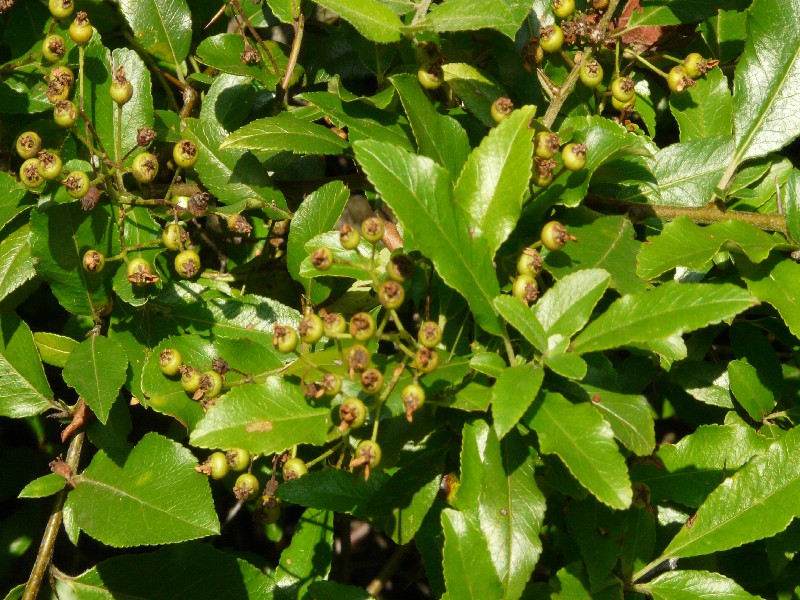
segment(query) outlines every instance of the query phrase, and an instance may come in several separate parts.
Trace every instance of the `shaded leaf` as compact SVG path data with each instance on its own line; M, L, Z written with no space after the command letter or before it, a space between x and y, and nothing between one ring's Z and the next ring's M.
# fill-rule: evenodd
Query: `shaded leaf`
M326 578L330 570L333 556L334 526L334 515L333 511L308 508L301 517L288 547L283 550L274 577L277 586L298 597L302 597L305 589L316 580Z
M101 422L105 423L112 405L116 400L122 386L125 382L128 363L123 347L115 340L99 335L95 335L81 343L69 355L63 373L65 382L76 390L89 406Z
M326 468L309 472L301 478L283 483L278 489L277 496L283 500L307 507L350 513L365 505L386 480L386 475L379 472L370 474L369 480L365 480L363 474L350 472L332 468Z
M2 334L0 341L0 415L15 418L22 418L38 414L50 408L52 403L52 393L36 348L32 334L27 324L13 312L0 313L0 327Z
M766 415L775 407L776 399L769 388L760 381L757 370L745 360L733 360L728 363L728 372L731 390L737 400L745 409L750 417L756 421L763 421Z
M736 260L736 264L750 292L759 300L773 305L784 320L785 324L796 337L800 337L800 265L791 260L777 256L759 265L754 265L743 258Z

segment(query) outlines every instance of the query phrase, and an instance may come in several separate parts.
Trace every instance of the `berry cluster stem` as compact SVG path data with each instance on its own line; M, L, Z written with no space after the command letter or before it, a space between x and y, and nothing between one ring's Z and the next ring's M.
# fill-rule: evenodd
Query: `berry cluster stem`
M579 78L580 70L582 64L591 58L593 52L593 48L588 48L584 53L581 61L575 64L564 83L560 87L558 91L554 96L541 122L548 128L552 128L558 114L567 98L572 91ZM606 12L598 24L597 29L604 37L609 24L614 14L619 3L619 0L610 0Z

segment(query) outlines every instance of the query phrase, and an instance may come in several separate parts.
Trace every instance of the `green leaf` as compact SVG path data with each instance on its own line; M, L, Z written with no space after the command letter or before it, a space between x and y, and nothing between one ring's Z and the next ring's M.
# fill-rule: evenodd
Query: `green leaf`
M42 476L32 481L21 490L18 496L20 498L38 498L47 497L55 494L62 490L66 483L65 479L61 474L51 473L50 474Z
M48 332L34 332L33 337L35 343L43 362L60 368L64 367L71 352L78 347L79 343L71 338Z
M369 261L367 257L371 255L372 245L362 237L357 248L350 250L343 248L340 241L340 233L336 231L329 231L310 238L304 244L303 258L299 267L298 278L302 281L312 280L322 277L342 277L365 281L370 281ZM330 248L335 261L327 271L321 271L315 267L310 257L315 249L322 246ZM312 287L312 291L316 288L317 284L324 285L324 283L316 282ZM389 252L385 251L386 257L387 260Z
M586 269L569 274L560 280L542 296L534 306L533 311L538 321L542 326L548 339L548 350L563 340L570 337L586 325L597 303L602 297L610 281L610 274L602 269Z
M470 152L470 147L466 132L455 118L437 112L414 76L406 74L394 75L390 80L397 91L416 139L419 154L430 157L448 170L453 181L457 179Z
M562 171L561 176L554 179L552 183L537 194L535 201L531 203L531 210L535 209L540 210L558 203L568 206L577 206L584 198L588 190L590 179L597 168L612 157L633 155L650 156L655 148L648 138L628 132L624 127L600 116L572 117L565 119L560 128L562 135L580 131L581 141L585 142L588 148L585 167L578 171Z
M698 400L709 405L732 409L734 407L729 388L729 380L725 364L691 360L679 360L670 370L668 377L669 382L679 385L686 393Z
M489 376L493 378L499 377L507 368L505 360L497 354L493 352L481 352L472 356L469 362L470 368L478 372Z
M589 579L594 586L602 583L610 574L620 554L621 548L619 540L625 533L626 513L618 511L613 511L593 498L588 498L581 501L571 503L567 509L566 520L569 533L577 544L583 557Z
M244 448L253 453L266 454L281 452L301 443L321 445L325 442L327 432L331 424L330 410L325 407L313 408L299 387L276 377L269 377L264 383L241 385L228 392L218 404L210 409L191 434L190 441L192 445L205 448Z
M197 541L163 547L154 552L125 555L108 559L76 577L65 578L64 582L73 592L75 596L89 600L113 600L119 598L146 598L150 600L215 600L223 597L247 599L271 597L274 582L253 565L227 552L217 550L210 544Z
M406 132L401 126L402 120L397 115L381 110L359 99L348 102L343 101L340 97L328 92L307 92L297 96L323 111L340 129L346 126L351 143L363 139L381 141L401 147L409 151L413 150L412 145Z
M637 258L637 274L644 279L652 279L679 266L695 270L702 270L720 250L745 254L752 261L758 263L764 261L773 249L785 247L785 241L776 235L770 235L742 221L732 220L718 222L705 227L697 226L689 217L680 217L664 225L660 234L649 239L647 244L642 245Z
M316 0L318 4L338 14L344 19L350 22L363 36L372 41L380 43L388 43L400 40L401 36L400 30L402 23L392 10L375 0Z
M800 88L800 32L795 25L800 17L800 2L796 0L754 0L747 12L747 33L744 52L737 64L734 85L733 103L735 154L731 161L730 172L745 160L766 155L783 147L797 137L800 132L800 100L797 93Z
M309 600L372 600L373 596L366 592L363 588L349 585L345 585L334 581L318 581L311 584L305 597Z
M486 443L483 453L483 470L478 505L478 514L482 534L486 539L491 559L501 583L503 591L502 598L519 598L542 552L542 547L539 534L544 518L546 500L534 481L534 461L524 440L517 433L511 433L500 443L491 429L486 436Z
M711 200L714 190L726 168L733 152L732 138L724 136L718 136L673 144L658 152L655 156L654 172L663 203L672 206L687 206L700 207L706 205Z
M18 215L30 208L31 196L27 193L27 189L15 178L6 172L0 172L0 227L4 227L14 219Z
M784 208L787 227L790 237L796 241L800 239L800 170L795 168L790 173L784 189Z
M94 123L105 143L110 144L119 129L121 144L120 151L124 154L131 148L137 145L137 139L138 129L144 127L153 127L154 115L150 72L144 62L134 50L127 48L117 48L112 53L113 68L123 67L127 77L133 85L134 90L133 97L122 107L121 119L112 119L112 130L106 133L100 130L99 123ZM114 148L114 155L120 162L123 156L117 156L115 145L110 145L108 149ZM129 165L139 152L135 152L128 159ZM170 0L151 0L155 2L162 2ZM137 2L138 7L143 3ZM110 96L104 89L105 94Z
M282 553L274 577L278 587L298 598L303 597L303 593L313 581L326 578L329 573L333 556L334 526L334 515L333 511L308 508L300 518L290 544Z
M470 238L468 230L457 215L452 198L451 183L447 172L427 157L416 156L389 144L373 141L362 141L355 144L356 158L385 201L393 210L405 228L406 244L419 249L432 261L443 281L466 298L479 325L489 333L500 334L499 323L491 301L499 294L499 288L489 252L483 240Z
M625 296L617 300L574 340L572 350L577 353L583 353L619 347L632 343L656 340L698 329L734 316L754 305L757 300L744 290L731 284L713 284L669 282L649 291Z
M480 70L466 63L446 63L442 66L444 74L444 80L452 91L463 103L467 110L473 114L479 121L488 127L493 127L497 124L491 116L491 105L497 98L505 95L505 91Z
M220 145L227 135L226 131L213 122L188 118L184 120L187 126L181 135L197 144L200 155L195 168L200 179L210 192L224 204L232 204L243 201L249 201L262 208L272 217L282 219L290 216L285 200L281 192L271 185L269 176L253 154L240 149L220 149Z
M2 312L0 316L0 327L2 334L0 341L0 416L22 418L38 414L51 407L53 395L37 352L33 337L27 324L13 312Z
M189 51L192 33L191 11L185 0L120 0L120 9L139 44L147 51L156 57L178 66L186 57Z
M580 385L591 400L592 404L611 426L617 439L627 448L639 456L645 456L651 454L655 446L655 428L653 416L653 410L645 397L641 395L625 394L585 384Z
M155 220L147 206L136 206L125 212L124 229L124 240L126 248L143 247L143 250L128 252L128 260L139 257L144 258L152 265L156 264L156 259L164 250L163 245L159 244L154 247L153 242L161 242L162 225ZM132 306L142 306L157 296L163 287L162 281L144 286L132 284L127 278L127 263L120 261L113 282L113 288L118 297L126 303Z
M177 443L152 432L145 435L122 463L118 464L102 451L98 451L91 463L81 475L74 490L70 492L67 501L80 528L92 537L109 546L122 547L175 543L219 533L219 524L213 503L207 477L194 471L197 461L190 451Z
M417 27L424 28L439 32L458 31L470 31L487 28L495 29L501 32L513 40L517 31L530 10L532 2L524 0L447 0L441 4L434 5L428 15Z
M63 373L65 382L76 390L89 406L101 422L105 423L112 405L116 400L119 392L126 379L128 361L123 348L116 340L96 335L79 344L69 355Z
M362 474L331 468L312 471L298 479L286 482L280 485L277 492L277 497L292 503L313 508L326 509L338 512L352 513L360 507L365 505L386 480L386 474L379 472L370 474L369 480L365 480Z
M742 54L745 45L747 14L736 10L718 10L716 14L698 25L698 30L706 44L711 50L713 57L719 60L723 64L731 63Z
M512 430L534 400L542 383L544 376L544 370L528 363L506 369L498 378L492 389L492 413L494 420L494 427L497 437L501 439Z
M656 600L697 600L717 598L725 598L731 600L747 600L761 598L748 593L734 581L720 574L706 571L687 571L683 570L665 573L640 587Z
M0 245L0 301L6 297L35 276L34 262L31 253L30 238L31 234L30 227L26 224L5 236Z
M244 40L240 34L228 33L209 37L203 40L199 45L196 52L198 60L208 66L229 74L250 77L264 84L267 89L274 90L280 79L280 75L273 72L271 60L262 54L261 65L251 66L242 62L240 55L245 49ZM265 42L280 69L286 67L286 59L276 43L272 41ZM258 45L251 46L261 52Z
M497 592L503 588L491 560L487 543L481 532L479 523L469 515L452 509L447 509L442 512L442 525L444 534L443 567L448 599L481 599L497 597Z
M686 142L719 136L732 136L733 114L732 98L727 78L720 68L714 68L702 78L696 81L696 85L688 88L682 93L669 95L670 109L678 124L680 132L680 142Z
M543 356L543 364L555 373L571 379L580 380L586 376L588 366L585 360L578 355L570 353L556 353Z
M656 455L660 465L635 466L631 476L649 486L652 502L673 501L694 508L702 504L710 492L722 482L724 477L738 470L753 457L764 452L769 444L769 440L746 426L728 425L702 425L675 445L661 445Z
M736 260L736 264L750 292L759 300L773 305L781 316L793 335L800 338L800 265L791 260L777 256L759 265L753 265L743 258Z
M740 0L723 0L710 4L704 0L644 0L641 4L644 11L634 10L629 23L631 27L674 25L699 21L716 13L718 9L737 8L744 8L747 3Z
M513 327L522 334L525 339L541 352L544 352L547 348L547 336L543 327L536 317L535 313L522 301L512 296L503 295L495 298L494 305L501 316Z
M601 216L588 211L578 210L570 213L563 222L572 234L578 238L578 243L568 243L562 250L549 253L545 258L546 268L557 280L579 269L601 268L611 275L611 286L623 294L641 291L647 286L636 274L636 257L642 244L635 239L633 226L627 218L620 216Z
M294 279L308 287L310 282L299 275L300 265L307 254L304 247L309 240L320 234L330 231L334 227L342 212L349 197L349 191L340 181L334 181L323 186L305 198L294 215L289 233L287 251L287 269Z
M234 130L241 126L248 117L259 93L259 89L254 83L254 77L236 75L220 72L215 76L209 89L204 96L200 111L200 120L215 120L228 131Z
M456 206L460 208L463 220L469 225L471 237L485 239L492 257L514 229L521 213L523 198L528 190L532 163L534 130L529 126L536 109L529 105L512 112L500 125L492 129L477 148L470 154L453 191Z
M93 248L107 255L112 254L111 231L113 224L106 208L99 206L88 213L80 209L80 203L51 205L45 210L35 210L31 215L31 251L37 271L47 282L61 305L71 313L83 315L91 315L100 311L109 303L111 290L111 268L97 274L88 273L82 266L82 258L85 251Z
M620 554L620 565L624 580L631 581L633 573L647 564L652 557L656 542L656 521L647 509L629 510L626 529Z
M340 154L349 144L326 127L299 118L288 111L275 116L252 121L232 134L222 142L220 149L231 148L242 148L261 151L286 151L298 154L326 154L335 155Z
M545 454L557 454L577 480L602 502L613 508L623 509L631 505L632 491L625 460L617 447L611 427L589 403L573 404L557 393L545 392L540 395L525 416L526 422L537 433L541 452Z
M759 380L759 375L757 370L745 360L733 360L728 363L728 371L731 391L741 406L745 409L752 419L759 422L764 420L765 416L769 414L776 404L776 399L769 388Z

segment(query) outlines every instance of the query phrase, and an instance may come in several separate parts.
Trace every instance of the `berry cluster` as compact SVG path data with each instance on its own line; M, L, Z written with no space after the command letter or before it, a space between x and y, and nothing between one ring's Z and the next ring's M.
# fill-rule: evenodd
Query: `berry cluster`
M543 246L551 252L562 249L569 242L576 242L577 238L568 232L567 228L558 221L549 221L542 228L539 242L532 247L525 248L520 255L516 263L517 276L513 281L511 291L512 295L527 304L532 304L539 298L540 294L539 276L543 268L544 262L536 247Z

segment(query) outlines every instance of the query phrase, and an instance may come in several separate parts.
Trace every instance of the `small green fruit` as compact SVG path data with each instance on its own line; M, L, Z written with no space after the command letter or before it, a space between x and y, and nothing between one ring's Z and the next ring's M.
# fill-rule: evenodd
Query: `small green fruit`
M51 14L54 19L59 20L65 19L70 17L74 11L75 5L73 0L49 0L49 9Z
M235 497L239 500L245 501L248 500L257 494L260 488L258 480L255 476L249 473L243 473L237 478L233 489Z
M195 165L199 157L199 151L196 145L191 141L187 139L183 139L176 144L173 149L173 158L176 165L183 168L189 168Z
M24 159L29 159L37 157L42 148L42 141L40 136L36 132L30 131L26 131L17 138L16 145L16 150L19 156Z
M427 321L422 323L418 332L417 338L420 344L425 347L431 349L439 345L442 339L442 331L437 322L431 321Z
M97 274L103 270L105 263L105 258L103 254L96 250L90 249L83 255L82 262L84 269L88 272Z
M340 423L338 428L341 434L351 429L357 429L364 425L368 412L366 407L361 399L354 397L350 397L345 400L339 408Z
M179 350L172 348L164 348L159 355L159 365L162 373L168 377L172 377L178 374L182 365L182 356Z
M32 189L40 187L44 184L45 180L39 173L39 158L30 158L23 162L20 168L19 174L20 180L27 188Z
M587 147L585 143L568 143L562 150L562 161L565 168L571 171L578 171L584 168L586 164L586 159Z
M221 480L228 474L229 470L226 455L222 452L217 451L210 455L206 462L210 470L211 477L216 480Z
M302 341L309 344L313 344L317 342L323 337L324 331L324 324L322 319L317 315L312 313L305 315L298 326L298 332Z
M88 191L90 187L90 180L87 174L81 171L72 171L62 183L66 189L67 193L74 198L82 198Z
M373 216L363 220L361 231L364 238L373 244L379 242L383 238L385 231L384 221L379 217Z
M514 109L513 103L507 96L501 96L492 103L490 107L490 113L492 118L496 124L499 124L505 120L511 113Z
M176 255L174 262L174 266L176 271L179 276L186 279L190 279L194 277L199 273L201 265L200 257L196 251L192 250L185 250Z
M376 330L376 326L373 317L365 312L361 312L354 315L350 321L350 335L356 340L362 342L367 341L372 338Z
M86 45L91 39L93 35L93 28L89 20L86 12L81 11L77 13L75 20L71 24L68 31L70 37L74 43L80 46Z
M291 327L276 324L273 328L273 346L281 353L290 353L295 351L299 342L299 338L297 332Z
M239 448L235 448L228 451L226 455L228 464L233 471L240 472L244 471L250 465L251 457L248 450Z
M611 90L613 97L622 103L627 103L635 98L635 86L633 80L629 77L618 77L611 82Z
M289 481L300 478L308 472L308 468L302 459L296 458L291 458L285 462L282 473L285 481Z
M62 58L66 52L66 47L64 39L59 35L53 34L46 37L42 44L42 53L45 60L52 63L57 62Z
M189 238L182 226L176 223L171 223L166 226L162 232L162 242L167 250L176 251L180 251L183 247L184 241Z

